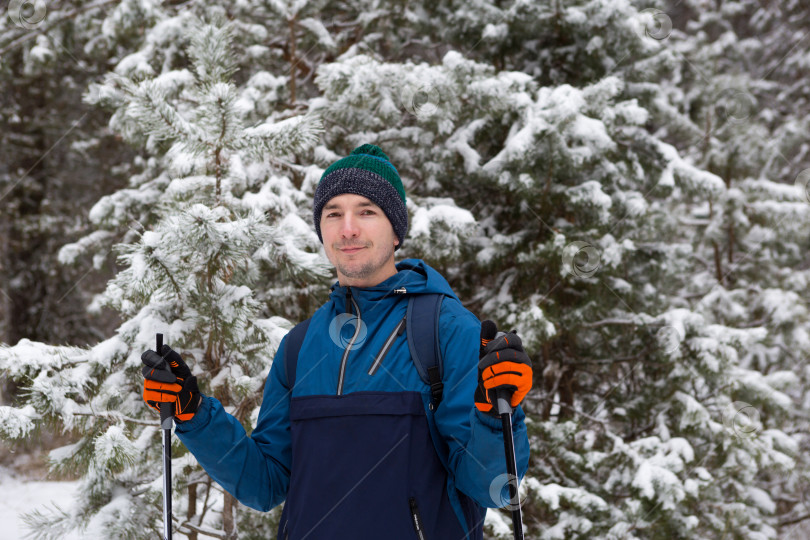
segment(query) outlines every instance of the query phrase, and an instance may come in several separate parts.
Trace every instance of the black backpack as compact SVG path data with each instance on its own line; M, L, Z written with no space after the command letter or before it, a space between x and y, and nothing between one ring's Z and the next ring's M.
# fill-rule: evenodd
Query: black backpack
M410 296L405 319L405 327L410 353L421 380L431 387L431 409L435 410L441 401L443 389L443 367L438 334L439 315L444 294L415 294ZM284 359L288 384L291 392L295 383L298 356L310 322L311 318L296 325L288 334Z

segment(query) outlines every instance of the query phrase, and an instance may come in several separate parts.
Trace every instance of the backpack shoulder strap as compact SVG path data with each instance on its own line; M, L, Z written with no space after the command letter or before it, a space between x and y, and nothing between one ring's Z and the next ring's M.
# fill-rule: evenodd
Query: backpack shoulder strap
M298 324L288 333L285 351L284 361L287 381L289 389L292 390L296 379L296 372L298 356L309 325L312 319L310 318Z
M439 315L444 294L416 294L409 298L406 316L406 326L408 343L412 359L421 378L431 388L431 404L434 411L441 401L443 390L442 378L443 374L443 367L439 341Z

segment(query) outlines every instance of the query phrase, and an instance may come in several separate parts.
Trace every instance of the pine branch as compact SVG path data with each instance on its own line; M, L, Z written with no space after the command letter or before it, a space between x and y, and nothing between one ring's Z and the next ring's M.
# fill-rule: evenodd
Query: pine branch
M635 355L608 359L581 360L575 361L565 361L565 365L607 365L628 362L639 360L644 354L650 351L650 349L646 349L640 353Z
M30 29L21 36L10 42L0 50L0 57L5 57L6 54L28 41L46 33L56 26L68 20L73 19L82 13L111 4L119 3L121 0L101 0L101 1L82 6L60 15L57 19L52 17L49 22L44 24L36 29Z
M810 514L805 514L805 515L794 518L779 522L778 526L781 527L792 525L810 519Z
M92 417L120 420L146 426L156 427L160 427L160 421L147 421L127 416L116 411L88 412L77 412L73 411L71 414L75 416Z
M185 520L177 526L180 528L186 528L191 531L208 536L219 539L223 540L227 540L232 537L226 534L216 530L196 525L189 521Z
M156 257L155 256L155 260L160 268L163 270L166 276L171 282L176 294L180 299L183 296L181 287L179 285L175 280L171 272L161 260Z
M58 506L54 505L51 509L46 507L46 511L36 509L22 515L22 519L31 530L28 536L43 540L60 540L76 529L76 524L70 514Z
M596 328L609 325L630 326L642 326L646 324L637 320L627 319L621 319L613 318L611 319L605 319L598 321L586 323L582 323L580 326L588 328ZM664 326L664 324L647 323L646 326Z
M557 401L553 402L562 408L565 408L586 419L590 420L603 426L607 426L609 424L605 421L592 416L580 410L573 406L563 402ZM549 399L547 398L539 398L542 399Z

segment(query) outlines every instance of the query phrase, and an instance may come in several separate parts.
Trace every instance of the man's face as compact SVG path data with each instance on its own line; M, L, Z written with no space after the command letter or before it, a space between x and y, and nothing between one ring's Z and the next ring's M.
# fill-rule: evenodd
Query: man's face
M376 285L395 274L394 251L399 242L387 217L378 206L365 197L353 194L343 194L330 199L322 210L320 226L326 255L337 270L339 282L343 286L355 286L366 287Z

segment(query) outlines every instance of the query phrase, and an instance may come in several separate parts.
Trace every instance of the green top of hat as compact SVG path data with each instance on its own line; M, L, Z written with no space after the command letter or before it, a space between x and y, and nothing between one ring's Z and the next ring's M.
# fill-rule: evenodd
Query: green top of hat
M325 178L332 172L340 169L353 168L363 169L377 174L382 177L392 185L397 191L403 202L406 200L405 191L398 173L396 169L390 162L389 158L378 146L370 144L365 144L355 148L349 156L339 160L328 167L321 177L321 182Z

